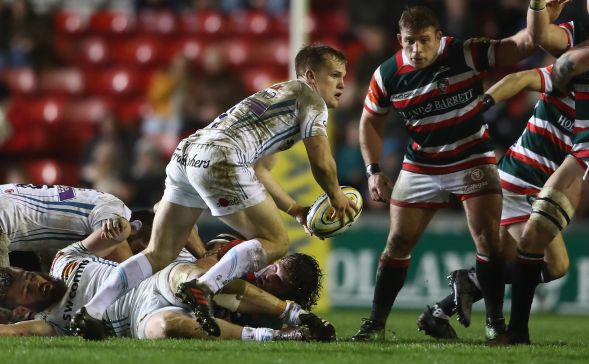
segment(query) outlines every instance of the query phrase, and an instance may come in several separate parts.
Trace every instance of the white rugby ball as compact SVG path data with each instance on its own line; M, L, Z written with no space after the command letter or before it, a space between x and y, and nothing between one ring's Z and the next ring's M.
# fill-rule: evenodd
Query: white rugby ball
M307 215L307 226L312 234L320 238L328 238L343 233L357 220L361 213L363 206L363 198L359 191L352 187L346 186L341 186L342 192L349 198L355 202L359 210L351 221L345 221L342 227L338 218L330 219L333 210L325 193L319 196L311 207Z

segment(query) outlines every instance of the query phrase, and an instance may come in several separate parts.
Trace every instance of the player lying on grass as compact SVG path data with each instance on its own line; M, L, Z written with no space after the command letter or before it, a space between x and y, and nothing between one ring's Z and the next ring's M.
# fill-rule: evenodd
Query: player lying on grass
M295 254L285 258L250 276L253 284L242 280L235 280L214 298L217 304L231 311L279 318L290 327L279 329L244 327L219 319L221 331L220 339L265 340L334 340L335 332L333 326L303 309L311 306L316 302L320 284L321 273L314 258L301 254ZM88 250L99 251L100 247L87 247L80 241L61 250L55 258L51 272L53 276L25 271L17 268L3 268L0 272L0 303L9 308L23 306L38 312L34 320L12 324L0 325L0 336L53 336L70 334L69 323L72 315L87 302L117 264L97 257ZM199 260L196 264L177 262L173 263L120 298L109 307L102 320L107 329L113 336L146 339L173 338L211 338L195 320L193 314L173 293L181 282L197 277L206 271L205 267L213 264L216 256ZM263 288L287 299L294 299L301 303L285 302L258 287Z
M550 77L552 66L527 70L508 75L490 88L484 97L488 106L512 97L524 89L542 92L524 131L518 140L512 145L498 164L503 192L503 202L500 234L502 247L507 261L513 262L516 253L516 244L520 241L524 227L532 212L532 204L548 179L563 162L571 150L575 115L575 104L573 99L567 95L559 95L554 92ZM470 315L472 304L482 298L478 281L473 270L462 269L452 272L449 277L453 293L431 307L427 307L417 322L418 327L428 335L438 338L453 339L457 338L456 333L449 323L449 317L456 313L460 322L467 328L470 323ZM542 272L537 278L539 282L545 283L560 278L567 272L569 265L569 257L561 234L556 234L551 243L546 247ZM487 327L486 338L492 340L497 334ZM507 270L506 283L512 283L511 269ZM513 263L506 266L512 268Z

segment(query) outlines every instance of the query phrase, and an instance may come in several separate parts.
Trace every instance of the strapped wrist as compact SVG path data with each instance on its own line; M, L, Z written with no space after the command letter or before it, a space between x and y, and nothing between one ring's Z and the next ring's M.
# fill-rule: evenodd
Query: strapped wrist
M545 9L546 7L546 0L531 0L529 6L530 9L536 11L540 11Z
M372 163L366 166L366 173L367 177L369 177L375 174L379 173L383 172L382 171L378 163Z

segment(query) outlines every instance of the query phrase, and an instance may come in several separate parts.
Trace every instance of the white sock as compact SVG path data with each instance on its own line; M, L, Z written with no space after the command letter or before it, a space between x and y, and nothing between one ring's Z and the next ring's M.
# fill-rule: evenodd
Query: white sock
M210 288L215 293L230 281L234 279L241 278L249 272L253 272L259 270L267 264L267 255L261 244L258 240L253 239L242 243L232 248L212 267L197 280Z
M269 328L261 328L243 327L241 338L241 340L248 341L271 341L274 337L276 332L277 331Z
M130 290L136 287L141 282L152 275L153 271L148 259L143 253L138 253L122 263L114 269L93 297L92 300L85 305L87 311L89 315L95 318L100 319L108 307L121 296Z

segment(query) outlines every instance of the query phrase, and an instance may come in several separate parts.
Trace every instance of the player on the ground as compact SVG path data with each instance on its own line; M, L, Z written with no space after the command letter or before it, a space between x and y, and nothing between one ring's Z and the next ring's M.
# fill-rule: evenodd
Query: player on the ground
M500 233L501 243L507 263L506 283L511 283L512 278L511 269L517 243L520 239L526 222L529 218L532 210L532 203L549 177L565 159L572 146L574 116L574 100L568 96L560 96L553 92L550 77L552 66L518 72L508 75L491 87L484 95L490 105L512 97L524 89L541 92L540 98L537 103L524 131L517 141L510 147L498 164L503 192L503 203ZM474 269L453 271L449 277L453 293L423 312L417 322L418 328L433 337L451 339L457 338L456 333L449 323L449 317L458 312L458 319L467 328L470 324L471 304L482 298ZM569 260L562 236L558 233L546 249L542 274L537 278L544 283L561 278L568 270ZM495 333L489 332L486 336L491 340Z
M385 324L396 297L404 283L410 261L411 252L437 210L447 205L450 193L458 195L464 206L468 225L476 247L476 272L485 299L487 325L493 329L503 327L504 264L499 248L499 226L501 210L501 189L492 142L482 116L484 107L482 78L486 69L514 64L532 53L534 46L530 35L524 30L511 37L499 40L480 38L463 41L442 35L436 15L428 8L416 6L404 10L399 21L400 32L397 37L402 49L378 67L372 78L360 123L360 143L367 170L369 188L372 200L390 202L390 229L386 246L380 257L370 318L364 321L352 340L384 339ZM407 147L402 170L393 188L390 179L380 172L379 163L382 153L384 126L387 114L391 108L402 114L411 139ZM555 6L555 19L561 6Z
M304 141L314 178L328 196L336 217L342 221L351 219L359 209L340 190L334 161L327 138L326 126L328 117L327 108L337 107L344 88L343 79L346 73L346 58L341 52L328 46L315 44L305 47L298 52L295 61L297 79L277 84L252 95L219 116L209 125L180 142L167 168L166 190L155 217L152 237L146 249L120 265L92 300L74 317L73 324L90 330L100 327L86 323L101 318L106 309L118 296L169 264L178 254L190 230L205 208L248 240L235 247L204 275L180 287L180 293L193 308L199 321L210 335L218 335L220 331L211 313L210 297L230 281L250 271L254 271L287 254L288 238L279 210L287 212L304 224L305 210L288 195L271 175L270 168L275 162L275 153L287 149L300 140Z
M587 47L589 36L589 24L585 21L573 21L556 26L550 23L544 0L531 0L528 15L528 23L535 42L544 49L556 56L566 51L554 64L551 76L555 88L566 94L574 90L575 110L575 118L573 144L571 153L547 181L532 206L532 213L524 228L522 236L517 246L517 254L514 262L512 288L512 302L510 322L506 333L497 337L496 344L530 344L528 324L533 297L544 262L544 251L553 239L569 224L580 201L583 178L586 173L589 155L589 52ZM573 45L573 49L567 51Z
M262 314L278 318L286 324L299 326L298 328L281 330L266 328L243 327L220 319L221 339L265 340L332 340L335 334L334 327L304 310L315 303L320 285L321 273L315 260L308 255L294 254L286 257L252 276L252 283L239 280L233 281L214 297L215 302L226 309L243 313ZM35 320L11 325L0 325L0 335L35 335L52 336L69 334L69 321L75 311L90 299L100 285L116 267L115 263L94 256L88 248L100 250L99 246L87 247L80 241L61 250L56 257L50 273L59 278L15 268L0 269L0 302L11 308L20 305L39 311ZM175 262L146 280L113 303L106 311L102 322L114 336L150 339L175 337L196 338L211 338L194 319L194 315L174 295L177 286L202 274L208 264ZM287 299L294 299L302 304L288 303L266 292L272 292Z
M110 247L100 254L110 254L109 259L122 261L133 255L125 240L131 236L148 240L154 214L143 211L133 213L121 200L110 194L93 190L57 185L5 184L0 186L0 266L9 266L8 253L12 251L32 251L44 257L50 255L49 265L56 251L76 241L88 238L95 230L103 233L93 235L93 239L99 239ZM50 268L44 267L45 272Z

